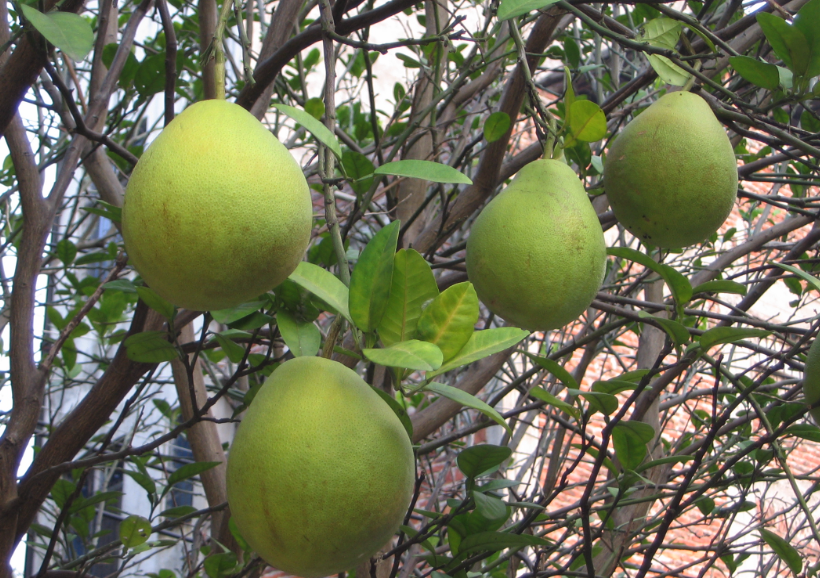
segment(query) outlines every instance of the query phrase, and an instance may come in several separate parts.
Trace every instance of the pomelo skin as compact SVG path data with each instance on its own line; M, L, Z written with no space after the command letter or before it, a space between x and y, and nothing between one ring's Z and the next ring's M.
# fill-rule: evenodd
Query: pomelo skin
M408 435L393 411L355 372L337 362L318 357L299 357L281 364L259 390L240 425L231 446L227 466L227 494L232 516L242 536L262 558L277 569L305 578L316 578L350 570L384 546L401 525L412 496L415 479L414 455Z
M807 357L804 369L803 389L806 405L813 405L820 401L820 339L815 339L810 348ZM809 410L816 424L820 424L820 407Z
M589 305L598 291L605 272L606 248L601 225L581 182L571 168L562 162L553 160L537 160L523 167L510 184L485 207L474 222L466 247L466 265L469 278L482 302L494 313L511 323L528 330L548 330L561 327L579 316Z
M665 248L680 248L704 241L721 226L731 211L737 194L738 175L736 158L729 138L707 103L700 96L684 91L665 94L628 124L616 138L607 155L604 168L604 186L614 214L627 230L646 243Z
M122 214L122 233L130 261L150 287L172 304L194 310L215 310L233 307L265 293L286 279L302 258L309 242L312 225L312 203L308 185L300 167L287 149L250 113L238 105L221 100L207 100L191 105L171 122L144 152L128 183Z

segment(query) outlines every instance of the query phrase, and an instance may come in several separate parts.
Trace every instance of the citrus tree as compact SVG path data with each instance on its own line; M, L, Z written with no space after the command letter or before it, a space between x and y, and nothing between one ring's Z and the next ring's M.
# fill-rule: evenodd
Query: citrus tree
M817 199L820 165L820 0L744 4L738 0L585 3L573 0L390 0L226 1L19 0L0 3L0 129L3 139L1 280L3 369L0 453L0 555L4 577L27 568L32 575L259 576L268 568L231 517L224 472L234 430L267 377L293 357L323 356L357 371L399 418L414 447L416 479L409 505L394 536L369 558L341 572L382 577L561 576L817 575L819 562L817 426L808 415L820 394L814 381L801 388L807 353L817 329ZM237 306L205 312L177 307L141 279L121 240L122 207L130 176L149 144L188 104L222 98L248 110L291 151L312 189L313 227L305 257L283 283ZM714 114L732 146L738 168L737 194L729 218L695 245L658 248L611 211L603 177L614 139L658 98L676 91L692 92L706 104L688 125ZM469 237L477 217L521 169L541 160L560 163L580 180L575 206L591 206L607 246L588 300L563 287L581 266L570 256L551 270L528 271L531 258L578 243L568 210L522 200L502 221L533 223L533 235L494 234L512 271L494 284L532 277L525 289L501 289L504 298L529 306L547 290L556 304L579 304L572 320L551 328L494 313L467 274ZM714 154L710 143L677 150L673 137L658 151L685 182L710 177L702 162ZM696 228L701 203L677 204L675 190L657 212L675 226ZM529 177L528 192L549 194L563 177ZM214 173L251 175L254 169L216 162ZM561 235L544 236L535 231L543 223L562 224ZM344 457L356 441L340 437L335 452ZM200 229L219 237L213 220L202 219ZM157 243L159 252L181 249L174 243ZM205 255L196 266L220 268Z

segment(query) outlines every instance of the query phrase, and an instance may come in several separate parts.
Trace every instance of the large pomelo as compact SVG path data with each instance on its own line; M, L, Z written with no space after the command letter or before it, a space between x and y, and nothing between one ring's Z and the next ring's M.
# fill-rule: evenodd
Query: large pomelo
M523 167L510 184L482 210L472 226L466 249L467 272L481 301L493 312L511 323L528 330L546 330L558 328L578 317L589 305L599 289L605 271L606 249L601 225L580 181L572 169L562 162L553 160L538 160Z
M171 122L144 152L128 183L122 215L122 231L129 259L146 282L161 296L175 305L195 310L216 310L236 306L268 291L286 279L299 263L308 245L312 226L312 206L309 188L301 169L288 150L254 117L240 106L221 100L207 100L191 105Z
M253 549L274 568L306 578L315 578L349 570L378 551L399 528L411 500L415 478L414 457L409 436L392 410L355 372L337 362L318 357L299 357L282 364L259 390L238 429L230 449L227 468L228 499L234 522Z
M614 141L607 155L604 168L604 186L615 216L631 233L646 243L665 248L680 248L704 241L719 228L731 211L736 197L738 177L736 158L729 138L707 103L700 96L687 92L675 92L664 95L628 124Z

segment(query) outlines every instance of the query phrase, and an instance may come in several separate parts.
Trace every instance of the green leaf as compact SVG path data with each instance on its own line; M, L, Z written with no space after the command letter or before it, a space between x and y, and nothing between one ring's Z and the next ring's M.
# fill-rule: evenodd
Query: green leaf
M295 271L290 275L289 279L316 296L323 301L336 312L352 323L353 321L348 308L349 290L340 279L326 270L316 265L304 261L299 263Z
M715 345L729 343L733 343L747 338L760 337L766 337L773 332L760 329L728 327L715 327L703 333L700 338L699 342L701 346L705 351Z
M349 295L349 308L353 321L362 331L371 332L377 327L387 307L392 282L394 259L400 227L400 221L394 221L374 235L362 252L351 275Z
M136 287L136 291L140 298L152 309L157 312L170 321L174 318L174 306L161 297L154 291L148 287L142 286Z
M372 175L375 169L373 164L368 157L355 151L345 150L342 156L342 164L344 171L348 178L352 179L351 186L356 194L360 196L365 194L371 187L374 179Z
M234 363L240 363L245 356L245 348L231 340L230 333L226 331L215 334L214 337L230 361Z
M493 142L501 138L509 130L511 123L510 117L506 112L498 111L490 115L485 122L483 132L485 140L489 143Z
M127 279L121 279L113 281L104 284L103 288L108 291L120 291L124 293L136 294L136 287L133 282Z
M636 250L624 247L611 247L606 249L608 255L624 258L636 262L657 273L663 278L670 290L678 306L682 307L691 300L693 292L691 284L687 278L672 267L657 262L649 256Z
M795 575L799 575L803 567L802 559L798 551L785 540L778 535L764 528L760 528L759 531L762 538L772 549L779 558L788 565L790 569Z
M512 451L509 447L486 444L482 444L470 447L461 451L457 458L457 464L459 469L469 478L475 478L494 470L507 459L511 456Z
M820 442L820 428L811 424L794 424L787 429L786 433L814 442Z
M209 578L221 578L226 577L234 573L237 565L237 556L232 552L225 552L214 554L206 558L203 564L205 572Z
M75 61L82 61L91 50L94 42L94 34L92 28L86 20L75 13L55 11L44 14L33 7L21 2L17 4L21 9L25 17L44 38Z
M388 347L379 349L364 349L362 352L367 359L375 363L389 367L395 367L416 370L429 371L437 369L442 364L442 352L435 344L416 340L408 340L396 343Z
M611 394L616 395L624 391L630 391L636 389L637 385L631 381L616 379L604 381L596 381L592 384L591 391Z
M473 332L468 340L456 355L434 372L426 375L430 378L505 350L531 335L528 331L512 327L503 327L483 330Z
M455 357L468 341L473 333L479 316L479 302L473 284L467 281L453 285L440 294L424 309L418 322L417 330L419 339L436 344L441 350L444 356L444 361L448 361Z
M377 329L382 342L387 346L415 337L418 321L421 316L423 303L436 297L439 293L435 278L429 265L419 253L412 249L401 249L395 254L391 289L386 308Z
M693 290L693 294L702 293L730 293L742 295L746 295L747 290L745 285L731 281L725 280L714 280L696 286Z
M56 244L56 255L64 265L70 265L74 260L77 254L77 249L76 245L67 239L63 239Z
M144 543L149 539L152 532L152 528L150 523L146 518L132 514L120 523L119 533L119 537L123 545L127 548L133 548Z
M506 520L508 516L507 507L503 501L495 497L486 495L479 491L471 491L471 493L476 504L476 511L485 518L489 520L498 520L502 519Z
M558 0L502 0L498 8L497 15L498 20L502 21L517 17L528 13L534 10L538 10L546 8L558 2Z
M251 315L267 305L267 301L255 300L237 306L232 308L214 311L210 311L211 315L216 322L227 325Z
M777 263L775 262L771 264L793 273L801 278L805 280L810 284L813 289L820 291L820 280L806 272L801 269L788 265L781 263Z
M461 184L472 184L472 181L465 175L459 171L447 165L432 161L418 160L402 160L383 164L375 170L374 174L379 175L391 175L417 178L428 181L440 183Z
M779 74L776 66L756 59L744 56L734 56L729 58L731 64L741 77L757 86L771 90L775 90L780 86Z
M638 467L633 470L639 473L656 466L672 463L684 463L695 459L695 456L689 455L681 455L677 456L669 456L648 462Z
M812 0L801 7L794 19L794 27L801 31L804 35L810 47L811 55L811 59L805 75L807 79L820 75L820 0Z
M588 142L594 142L600 140L606 135L607 127L606 116L600 107L592 101L586 100L577 100L571 104L569 111L569 127L572 134L577 140Z
M756 16L757 21L775 53L792 72L796 76L802 76L807 72L811 57L809 44L806 37L800 29L789 24L783 19L768 13L760 12Z
M184 465L177 469L169 476L167 486L163 492L163 496L177 483L196 476L221 464L222 462L216 461L211 462L197 462Z
M130 477L144 489L150 497L156 494L156 485L153 479L148 475L142 472L128 470L124 470L124 473Z
M321 344L321 334L317 326L311 322L302 322L295 319L291 313L285 310L280 309L276 315L278 326L283 339L288 347L295 357L304 356L315 356Z
M166 361L170 361L178 357L178 353L174 345L167 340L167 332L163 331L148 331L132 335L124 341L127 357L133 361L148 363L158 363Z
M167 519L172 519L177 518L188 515L198 510L192 506L178 506L163 510L160 514L163 517Z
M526 353L527 357L528 357L539 366L555 376L566 388L571 389L579 390L579 385L572 375L562 366L553 360L528 353Z
M477 410L503 427L508 433L512 433L509 427L504 419L497 411L487 404L474 396L460 389L436 382L426 384L425 389L452 400L460 404Z
M644 30L639 39L653 46L663 48L669 50L674 50L679 40L683 24L670 18L660 17L649 21L644 24Z
M638 467L647 455L647 449L646 442L631 428L626 426L622 421L621 423L616 424L612 432L613 445L618 459L625 470L633 470Z
M468 536L462 540L459 549L459 555L479 551L499 551L508 548L520 548L530 546L534 547L541 546L548 546L551 544L547 540L532 535L522 534L513 534L501 532L482 532Z
M656 54L648 54L649 63L661 79L666 83L675 86L685 86L691 75L679 67L668 58L664 56Z
M611 414L618 408L618 400L614 395L602 392L584 391L578 389L568 388L567 392L574 396L579 396L583 398L588 402L590 409L594 412L600 412L607 416Z
M301 125L319 141L331 150L338 159L342 160L342 152L341 147L336 137L327 127L308 112L283 104L272 104L271 106L275 108Z
M688 329L682 324L676 321L648 314L644 311L639 311L638 313L639 317L653 320L662 327L663 330L668 334L674 345L682 345L688 342L690 337Z
M399 419L407 432L409 438L412 440L413 434L413 429L412 422L404 407L394 398L389 394L383 390L377 387L371 386L372 389L389 405L391 409Z
M579 412L577 408L559 399L541 387L536 386L529 390L529 395L544 402L549 405L578 419L579 417Z
M325 112L325 105L322 99L317 97L308 99L305 103L304 108L311 116L320 121Z

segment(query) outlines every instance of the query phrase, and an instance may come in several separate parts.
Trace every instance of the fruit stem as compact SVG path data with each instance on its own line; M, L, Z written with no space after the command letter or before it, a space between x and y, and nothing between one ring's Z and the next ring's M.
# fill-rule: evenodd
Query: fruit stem
M216 99L225 100L225 79L226 73L225 68L224 35L228 20L232 11L233 0L225 0L220 12L213 40L213 46L215 57L215 63L214 70Z

